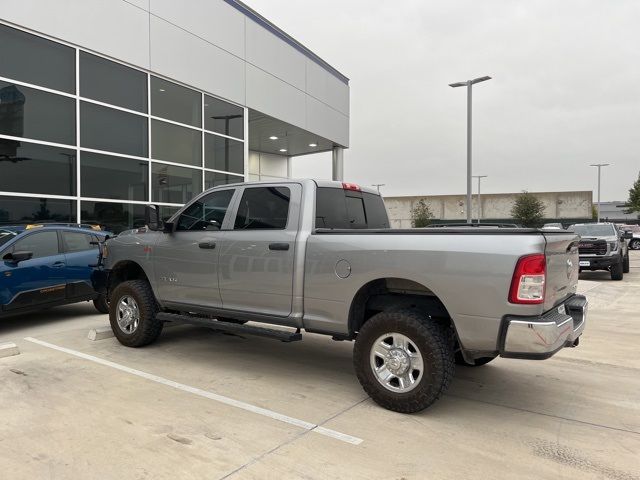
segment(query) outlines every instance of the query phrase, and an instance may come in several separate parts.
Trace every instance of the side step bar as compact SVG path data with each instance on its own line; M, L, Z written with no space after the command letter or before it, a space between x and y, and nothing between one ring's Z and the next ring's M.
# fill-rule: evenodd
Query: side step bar
M243 325L201 317L160 312L156 315L156 319L166 322L170 322L178 324L190 324L200 326L204 326L216 330L240 334L246 334L271 338L279 340L283 342L290 342L303 340L299 328L294 332L265 328L258 327L250 325Z

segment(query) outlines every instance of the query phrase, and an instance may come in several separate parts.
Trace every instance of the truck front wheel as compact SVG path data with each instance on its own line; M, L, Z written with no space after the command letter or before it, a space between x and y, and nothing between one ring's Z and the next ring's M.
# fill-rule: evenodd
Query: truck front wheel
M443 394L452 379L455 367L454 358L454 344L450 327L433 321L428 315L412 310L399 310L379 313L369 319L363 326L357 336L354 349L354 364L357 376L363 388L376 403L389 410L404 413L418 412L430 406Z
M620 261L614 265L613 264L610 268L610 272L611 280L623 280L623 259L621 258L620 257Z
M158 308L152 289L146 280L130 280L118 285L110 296L109 307L110 324L114 334L121 344L131 347L141 347L154 342L161 333L164 323L156 319Z

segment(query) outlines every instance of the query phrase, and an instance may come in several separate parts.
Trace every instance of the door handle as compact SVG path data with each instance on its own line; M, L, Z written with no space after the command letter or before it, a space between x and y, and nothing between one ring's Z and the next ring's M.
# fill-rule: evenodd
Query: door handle
M214 249L216 245L214 242L202 242L198 244L198 247L202 249Z
M54 262L52 265L53 268L61 268L65 266L65 263L61 261L56 261L58 262Z
M289 243L272 243L270 244L269 245L269 250L286 251L288 251L290 247Z

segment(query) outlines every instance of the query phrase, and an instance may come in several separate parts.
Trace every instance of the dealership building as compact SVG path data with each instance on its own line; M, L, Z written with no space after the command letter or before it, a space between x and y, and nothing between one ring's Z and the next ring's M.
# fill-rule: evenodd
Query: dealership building
M264 180L291 177L292 164L298 156L326 151L334 179L342 179L343 149L349 146L349 81L342 73L243 3L233 0L58 0L6 0L0 15L0 224L43 222L99 223L116 231L143 223L145 203L159 204L166 218L196 194L210 187L247 180Z

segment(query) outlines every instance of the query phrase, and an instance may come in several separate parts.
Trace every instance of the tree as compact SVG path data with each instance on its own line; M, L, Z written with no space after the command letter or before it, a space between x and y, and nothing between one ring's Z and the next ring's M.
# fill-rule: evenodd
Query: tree
M544 216L545 207L543 202L527 191L525 191L518 196L511 210L511 214L514 219L526 227L538 227L542 225Z
M598 218L598 210L596 206L592 204L592 218L593 220L597 220Z
M429 206L424 199L421 199L412 207L411 212L412 226L415 228L419 228L424 227L430 224L434 216Z
M624 212L627 214L631 214L635 212L640 212L640 173L639 171L638 178L633 185L629 190L629 198L627 202L627 210Z

